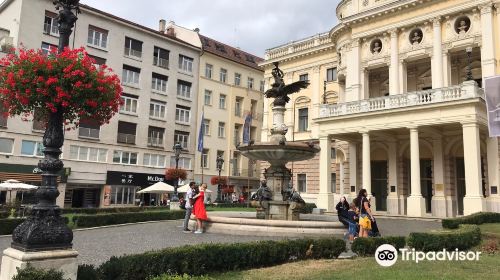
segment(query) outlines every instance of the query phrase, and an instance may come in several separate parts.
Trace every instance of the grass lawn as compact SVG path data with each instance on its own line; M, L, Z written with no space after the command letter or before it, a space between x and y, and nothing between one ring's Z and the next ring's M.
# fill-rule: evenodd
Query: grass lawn
M256 208L250 207L249 208L245 207L226 207L228 208L222 207L213 207L207 206L206 209L208 211L225 211L244 212L256 212Z
M500 239L500 223L492 223L488 224L483 224L479 226L482 234L487 236L488 237L493 237L499 239Z

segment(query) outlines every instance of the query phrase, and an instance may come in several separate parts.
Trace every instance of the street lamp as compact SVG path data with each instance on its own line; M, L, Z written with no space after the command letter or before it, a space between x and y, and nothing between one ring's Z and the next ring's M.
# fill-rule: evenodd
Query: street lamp
M181 144L178 142L173 146L173 150L175 154L176 172L178 176L178 164L182 148ZM174 193L172 199L172 201L176 202L179 201L178 197L178 193L177 191L179 183L179 177L177 177L174 188Z
M467 59L466 76L466 81L469 81L473 80L471 65L471 61L472 47L467 47L466 49Z
M217 197L216 202L222 202L221 193L221 172L224 161L223 157L220 155L219 154L216 160L216 166L218 173L218 182Z

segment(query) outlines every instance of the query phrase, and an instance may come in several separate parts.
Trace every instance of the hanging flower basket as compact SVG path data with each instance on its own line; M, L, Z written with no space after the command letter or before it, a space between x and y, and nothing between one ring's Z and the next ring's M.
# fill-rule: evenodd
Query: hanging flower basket
M187 178L187 171L183 169L169 168L167 170L166 168L165 176L167 180L178 180L176 179L186 180Z
M226 185L227 183L227 177L223 177L222 175L219 179L219 176L212 176L210 182L213 185L217 185L221 184L222 185Z
M92 120L101 124L107 123L118 110L121 104L121 96L122 90L118 76L104 65L95 67L95 61L89 57L83 48L72 50L67 47L61 54L53 51L47 55L40 51L20 49L18 53L9 54L0 61L0 100L5 116L14 115L21 115L25 121L36 110L38 119L47 120L50 114L57 113L62 113L65 125L75 128L78 126L80 119Z

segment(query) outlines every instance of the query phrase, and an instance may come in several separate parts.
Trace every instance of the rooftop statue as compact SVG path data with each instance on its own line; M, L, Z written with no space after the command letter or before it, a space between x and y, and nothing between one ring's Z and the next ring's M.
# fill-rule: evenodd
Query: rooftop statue
M272 71L272 75L274 79L274 83L273 83L271 88L264 93L267 98L275 98L274 106L285 106L290 100L289 95L297 92L308 87L309 83L308 81L297 81L286 86L283 79L284 75L283 71L278 67L279 63L278 62L274 62L275 67Z

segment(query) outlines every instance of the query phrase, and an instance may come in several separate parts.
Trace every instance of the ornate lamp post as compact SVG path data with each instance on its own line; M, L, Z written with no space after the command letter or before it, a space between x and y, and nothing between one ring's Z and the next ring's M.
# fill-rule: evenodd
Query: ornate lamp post
M467 47L466 49L467 59L466 76L466 81L469 81L473 80L471 65L471 61L472 47Z
M223 157L220 155L219 155L216 160L216 166L218 173L218 182L217 197L216 202L220 203L221 201L222 203L221 190L221 182L220 184L221 178L221 172L224 161Z
M173 150L175 154L176 170L177 174L178 172L178 164L182 148L181 144L178 142L173 146ZM179 178L177 178L175 184L174 189L174 193L172 199L172 201L176 202L179 201L178 197L178 193L177 191L179 183Z
M59 106L56 112L49 114L47 126L43 138L44 152L44 158L38 163L38 167L43 171L42 176L42 185L36 192L36 196L39 202L33 208L30 215L27 220L17 227L12 234L13 241L11 247L23 251L42 251L72 248L73 233L67 226L60 215L60 209L56 204L56 199L59 195L57 188L57 179L59 171L64 167L63 162L59 158L64 141L63 114L63 108ZM75 14L80 12L79 7L79 0L57 0L52 1L59 12L58 20L59 28L59 42L58 51L62 52L65 47L69 46L69 38L77 18Z

